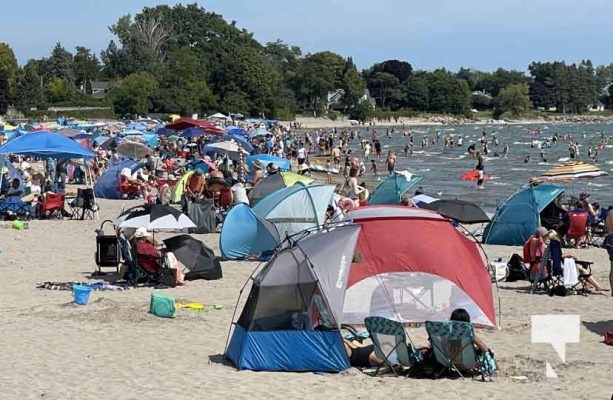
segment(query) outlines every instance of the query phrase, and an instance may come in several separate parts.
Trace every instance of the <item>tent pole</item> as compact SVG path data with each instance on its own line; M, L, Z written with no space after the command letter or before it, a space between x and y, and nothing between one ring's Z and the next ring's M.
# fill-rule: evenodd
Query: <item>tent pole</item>
M458 223L461 228L470 235L480 249L482 253L485 257L486 264L486 268L490 271L490 261L488 256L480 241L479 242L473 233L469 230L462 224ZM499 294L499 287L497 278L494 270L494 281L496 288L498 303L498 328L500 329L501 324L500 323L502 313L501 306L501 302Z
M260 270L262 266L268 262L261 262L254 270L249 277L240 290L237 299L232 316L231 320L232 322L228 330L225 344L224 349L223 359L226 360L226 354L230 339L231 332L234 325L236 324L235 319L238 308L239 303L245 288L250 281L254 281L254 275Z
M0 156L0 170L4 167L5 162L5 158L4 156ZM0 173L0 187L2 186L3 176L4 174L1 173L1 170Z

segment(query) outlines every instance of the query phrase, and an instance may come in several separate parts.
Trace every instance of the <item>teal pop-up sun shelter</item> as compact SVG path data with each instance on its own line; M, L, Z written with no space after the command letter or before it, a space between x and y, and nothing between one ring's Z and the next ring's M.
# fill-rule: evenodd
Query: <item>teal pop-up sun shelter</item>
M376 186L368 200L368 204L391 205L400 204L403 195L418 182L422 179L422 176L417 174L411 174L407 172L396 172Z
M551 205L556 198L565 190L558 186L550 184L529 184L524 186L514 193L500 206L489 224L485 228L483 236L483 243L488 244L513 245L522 245L535 232L536 228L542 225L541 216L546 208Z

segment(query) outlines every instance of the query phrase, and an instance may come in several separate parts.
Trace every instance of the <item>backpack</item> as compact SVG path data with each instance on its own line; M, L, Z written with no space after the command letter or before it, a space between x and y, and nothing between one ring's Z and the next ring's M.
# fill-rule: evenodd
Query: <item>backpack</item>
M512 282L520 280L528 280L528 271L524 264L522 257L518 254L514 253L507 264L508 268L508 275L505 280L507 282Z

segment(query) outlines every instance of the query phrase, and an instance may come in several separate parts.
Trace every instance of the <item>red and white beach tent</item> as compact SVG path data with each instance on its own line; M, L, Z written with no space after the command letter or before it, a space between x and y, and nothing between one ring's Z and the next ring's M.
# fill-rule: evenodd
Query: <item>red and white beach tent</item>
M433 211L415 208L392 206L368 206L359 208L349 213L348 219L360 226L360 232L344 296L342 318L343 323L362 324L365 317L376 315L387 317L407 323L448 320L452 310L462 307L468 311L474 324L486 327L496 327L495 312L491 279L483 259L475 242L470 240L457 230L448 219Z

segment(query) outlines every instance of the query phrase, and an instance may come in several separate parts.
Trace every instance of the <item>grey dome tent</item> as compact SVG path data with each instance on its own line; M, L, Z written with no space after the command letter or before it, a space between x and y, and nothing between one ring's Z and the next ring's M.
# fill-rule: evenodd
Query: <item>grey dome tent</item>
M345 292L354 252L360 229L358 225L343 225L330 230L313 233L279 252L253 277L251 290L241 314L237 321L233 323L233 329L225 356L239 369L267 371L320 371L335 372L347 369L349 365L340 332L340 323L342 316Z

